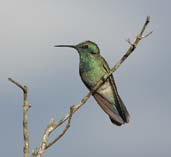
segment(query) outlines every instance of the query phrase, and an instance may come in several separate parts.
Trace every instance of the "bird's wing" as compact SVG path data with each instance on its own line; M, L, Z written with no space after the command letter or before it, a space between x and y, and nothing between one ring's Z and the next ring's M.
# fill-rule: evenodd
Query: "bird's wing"
M93 95L95 99L100 106L104 111L106 113L107 113L113 123L119 126L123 124L124 122L123 120L118 113L114 112L112 107L111 102L110 104L108 100L98 93L96 91Z
M120 115L124 121L124 122L128 123L129 121L130 116L126 108L126 107L120 97L118 93L116 85L114 79L112 74L109 78L109 80L114 92L112 93L116 95L113 96L117 98L116 103L115 105ZM110 70L109 66L105 60L103 57L103 59L105 64L103 64L103 66L106 71L107 72L111 71Z

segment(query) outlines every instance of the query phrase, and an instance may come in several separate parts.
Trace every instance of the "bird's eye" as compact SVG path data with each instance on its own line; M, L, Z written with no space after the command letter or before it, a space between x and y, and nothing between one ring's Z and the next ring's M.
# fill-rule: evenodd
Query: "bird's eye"
M88 45L84 45L80 48L87 49L88 49Z

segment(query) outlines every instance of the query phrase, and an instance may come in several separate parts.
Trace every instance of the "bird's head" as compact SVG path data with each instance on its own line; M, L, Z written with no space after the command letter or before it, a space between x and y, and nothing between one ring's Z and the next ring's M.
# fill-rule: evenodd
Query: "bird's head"
M96 43L95 43L91 41L87 40L87 41L82 42L76 45L55 45L55 47L68 47L76 49L80 55L83 54L88 54L86 55L93 54L91 55L97 54L101 53L100 52L99 48Z

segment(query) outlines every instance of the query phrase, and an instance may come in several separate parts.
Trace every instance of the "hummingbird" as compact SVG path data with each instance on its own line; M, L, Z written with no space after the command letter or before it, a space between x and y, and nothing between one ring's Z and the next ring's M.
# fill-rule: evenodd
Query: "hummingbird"
M67 47L75 49L78 52L79 56L79 73L82 80L86 87L90 90L92 90L96 84L105 74L109 73L110 69L108 64L105 59L101 56L100 51L100 50L97 44L91 41L87 40L76 45L55 45L55 47ZM92 94L96 101L103 110L109 117L112 123L118 126L120 126L125 123L129 123L129 117L130 117L126 107L120 97L115 83L113 75L111 75L96 91Z

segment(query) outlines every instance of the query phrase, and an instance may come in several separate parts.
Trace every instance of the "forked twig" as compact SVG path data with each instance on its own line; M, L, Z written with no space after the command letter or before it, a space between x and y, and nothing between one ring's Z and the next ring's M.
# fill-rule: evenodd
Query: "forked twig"
M67 124L61 134L58 135L52 142L48 143L48 138L50 135L54 130L55 127L56 129L56 125L59 125L57 124L59 123L55 124L55 120L52 118L49 123L46 129L45 130L44 134L42 138L42 141L40 147L34 150L33 149L32 156L33 157L41 157L44 153L44 151L59 140L66 132L69 128L70 126L71 120L73 113L73 108L71 105L70 109L69 116Z
M70 126L71 121L73 113L73 107L70 107L70 112L68 122L66 126L62 132L62 133L58 135L55 139L46 146L46 150L48 148L55 143L66 133Z

